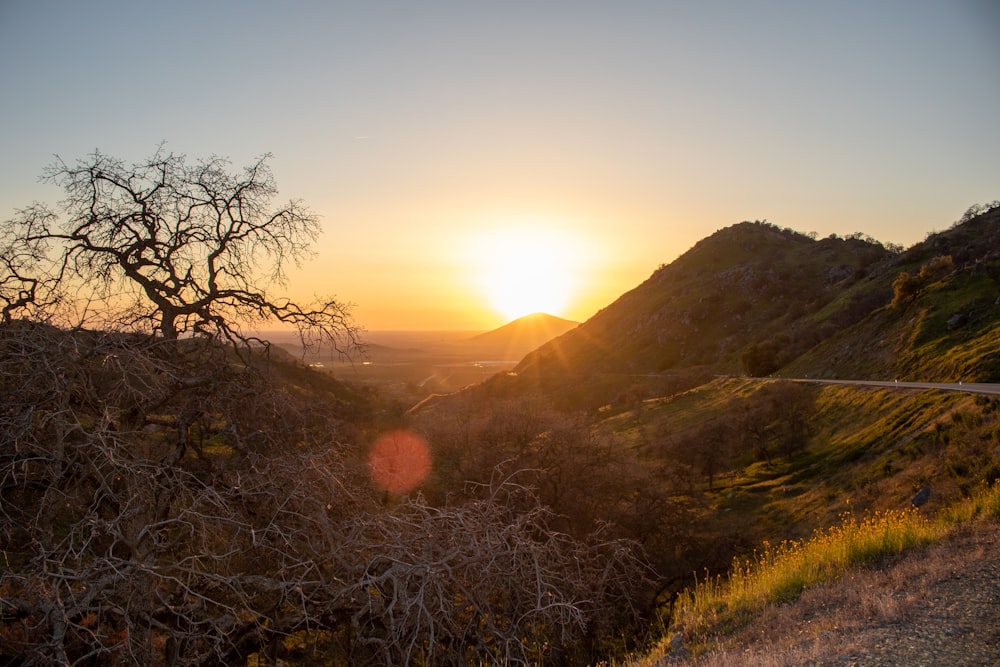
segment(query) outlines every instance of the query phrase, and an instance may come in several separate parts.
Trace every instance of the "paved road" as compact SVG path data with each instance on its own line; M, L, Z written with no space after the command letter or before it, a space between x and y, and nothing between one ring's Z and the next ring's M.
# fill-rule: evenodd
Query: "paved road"
M934 389L1000 396L1000 384L986 383L944 383L922 382L876 381L811 379L807 378L797 378L790 381L818 383L823 384L840 384L893 388Z

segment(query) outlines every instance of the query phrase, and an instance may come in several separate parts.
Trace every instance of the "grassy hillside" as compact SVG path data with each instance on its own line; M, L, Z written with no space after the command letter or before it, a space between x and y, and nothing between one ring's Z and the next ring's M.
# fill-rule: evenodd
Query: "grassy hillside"
M998 565L995 545L1000 524L1000 484L978 490L974 496L953 504L935 517L918 510L883 511L864 516L845 515L837 526L817 531L806 540L764 544L749 558L735 561L728 576L705 576L683 593L674 610L669 638L659 641L651 651L625 663L634 667L649 667L695 655L703 667L788 667L805 664L920 664L932 656L937 664L991 663L999 656L990 594Z
M998 402L992 399L934 391L868 389L842 386L803 386L806 429L801 443L782 454L782 420L790 418L766 407L768 383L724 378L670 399L649 402L600 422L598 429L615 435L621 446L644 446L652 457L666 457L675 469L694 477L693 492L704 506L703 527L735 532L726 538L734 549L755 545L761 540L803 536L819 525L831 525L841 512L853 509L882 509L906 507L916 491L927 485L935 491L929 506L962 496L981 481L1000 477ZM754 430L773 446L770 463L760 455ZM731 426L723 431L724 439L713 439L705 425ZM714 465L712 488L708 488L708 463ZM754 411L761 411L763 419L754 424Z
M837 308L822 310L876 267L892 258L890 252L878 244L858 239L827 238L821 241L765 223L746 223L731 226L701 241L674 262L657 270L650 278L574 330L532 354L517 369L524 374L565 371L645 373L709 364L721 372L739 372L748 345L774 340L783 347L782 355L811 344L819 333L817 320L807 318L823 311L821 322L848 319L853 300ZM879 298L887 303L892 293L884 288ZM861 292L869 300L871 288Z
M644 543L667 591L680 588L695 570L725 571L734 555L749 553L763 541L805 537L818 527L833 526L843 512L906 508L916 492L927 486L933 491L925 510L932 512L1000 475L1000 402L991 398L930 390L881 389L719 377L695 388L665 397L606 405L593 412L566 411L540 393L507 399L490 394L488 385L441 402L413 416L412 426L425 435L436 451L435 473L425 490L432 498L456 493L464 480L487 481L497 466L526 471L520 479L540 489L542 500L565 518L565 530L584 530L595 521L610 520L621 535Z
M856 325L843 329L780 370L782 375L838 378L897 379L940 381L990 382L1000 380L1000 313L998 281L990 274L999 266L995 260L991 263L978 262L957 267L938 279L929 282L909 300L877 309Z
M770 462L743 448L745 434L758 430L751 417L767 401L766 394L789 383L723 377L673 397L649 401L606 417L595 427L623 447L643 449L648 463L689 478L689 497L678 493L684 486L674 484L674 500L695 508L690 518L699 526L691 541L654 562L688 568L670 590L687 587L687 596L661 609L665 619L673 617L667 637L682 629L691 649L739 629L771 602L797 598L801 591L816 583L809 571L828 582L854 564L875 562L917 544L937 539L944 533L933 525L913 524L907 511L917 491L930 488L930 498L920 507L921 520L956 522L954 509L1000 478L1000 401L988 397L924 390L879 389L794 383L805 398L807 426L802 446L780 455L781 413L771 411L762 430L774 445ZM746 602L744 596L763 596L761 604ZM788 541L812 538L811 542L785 546ZM709 481L707 464L714 461L713 481ZM734 585L743 597L729 599ZM688 606L681 620L677 616L681 604ZM835 562L821 564L828 554ZM779 394L784 401L795 394ZM660 656L669 644L663 640Z
M1000 312L1000 207L960 222L903 252L859 237L817 239L765 223L740 223L711 235L586 322L525 358L515 371L527 378L551 382L554 375L631 374L663 373L701 365L718 373L826 377L901 377L940 380L988 381L1000 377L997 333Z

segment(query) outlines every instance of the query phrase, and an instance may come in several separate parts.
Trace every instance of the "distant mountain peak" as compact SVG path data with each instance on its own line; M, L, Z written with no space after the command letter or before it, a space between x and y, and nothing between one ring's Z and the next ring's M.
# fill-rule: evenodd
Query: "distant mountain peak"
M536 329L544 331L555 330L562 330L561 333L577 326L578 322L568 320L542 312L536 312L515 319L495 329L473 337L472 341L494 338L500 335L508 335L515 332Z
M505 358L520 357L557 337L578 326L578 322L560 318L543 312L539 312L520 317L496 329L475 336L466 341L466 345L481 349L486 353L504 354Z

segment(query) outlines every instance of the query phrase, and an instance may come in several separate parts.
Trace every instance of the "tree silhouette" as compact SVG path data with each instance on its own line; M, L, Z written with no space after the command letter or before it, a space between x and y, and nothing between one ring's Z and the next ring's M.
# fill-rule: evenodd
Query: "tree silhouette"
M243 343L249 340L240 325L275 321L296 327L307 344L329 344L342 353L355 344L355 331L347 306L330 297L308 306L268 294L269 287L284 285L288 263L297 264L307 257L320 228L317 217L298 201L272 206L277 190L266 155L237 173L230 173L228 161L216 156L190 165L184 156L165 152L161 146L149 159L131 165L97 151L72 166L58 159L44 171L43 180L62 187L61 217L41 203L20 210L0 231L6 274L3 279L6 320L29 304L61 304L63 320L76 308L75 318L98 318L97 325L152 331L169 340L192 334Z

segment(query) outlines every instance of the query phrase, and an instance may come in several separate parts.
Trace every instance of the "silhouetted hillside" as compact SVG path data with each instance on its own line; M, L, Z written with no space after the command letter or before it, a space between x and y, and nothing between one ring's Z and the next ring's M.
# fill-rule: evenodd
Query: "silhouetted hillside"
M579 323L543 313L535 313L517 319L496 329L476 336L464 342L461 347L496 355L504 359L517 359L555 338L577 327Z
M1000 348L997 323L1000 318L1000 208L967 218L901 253L867 238L833 236L820 240L766 223L740 223L713 234L580 326L527 356L515 370L520 376L534 377L584 373L648 374L704 366L718 373L780 374L834 377L907 377L912 379L986 381L1000 378Z
M648 280L623 296L576 329L530 355L517 369L519 373L566 371L581 372L653 373L707 364L721 372L738 372L749 346L774 341L785 353L812 346L825 333L818 324L828 321L850 321L853 300L831 308L832 303L894 256L880 244L856 238L829 238L818 241L800 233L759 222L743 222L720 231L703 240L671 264L659 268ZM858 291L859 299L881 306L891 298L890 287L870 285Z

